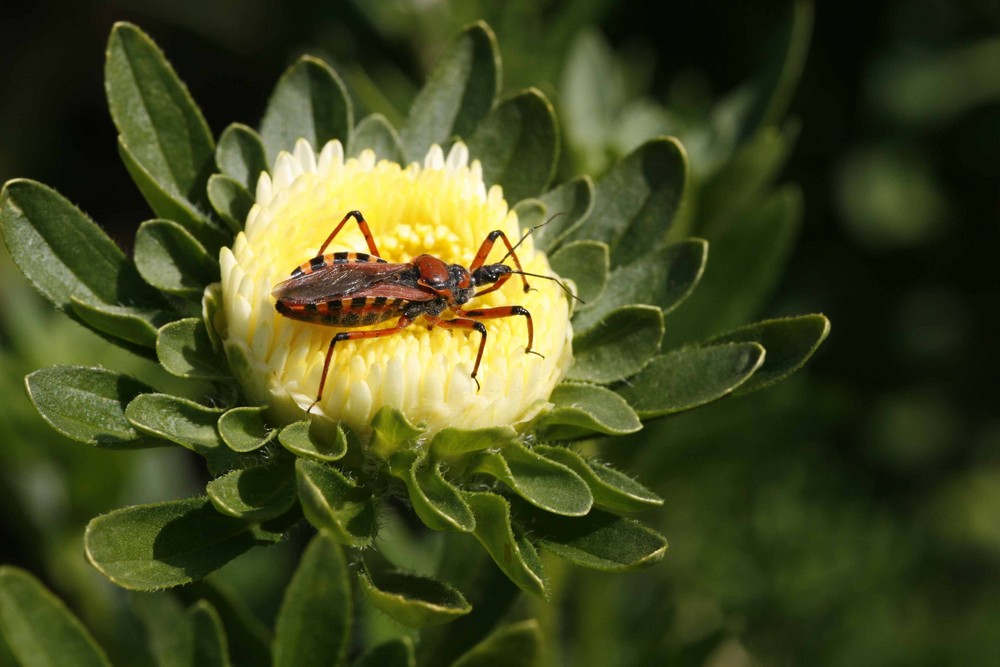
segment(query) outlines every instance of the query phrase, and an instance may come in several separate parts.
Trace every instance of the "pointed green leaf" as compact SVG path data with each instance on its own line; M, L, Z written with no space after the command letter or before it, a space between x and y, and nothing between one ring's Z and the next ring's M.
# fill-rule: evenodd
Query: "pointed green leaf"
M380 114L371 114L363 119L356 127L351 137L349 155L357 157L364 149L370 149L374 151L377 160L385 159L400 164L405 164L405 158L398 134L385 117Z
M365 653L352 663L352 667L416 667L416 662L412 640L408 637L404 636L384 642Z
M63 312L76 316L71 307L71 298L75 296L82 302L107 304L114 306L157 307L165 305L160 295L143 281L133 266L109 237L88 217L57 192L37 182L22 179L6 182L0 197L0 230L12 260L38 291Z
M348 443L346 434L342 425L338 424L333 437L325 437L321 434L313 432L312 422L308 420L303 420L284 427L279 434L279 442L284 448L301 457L322 462L338 460L347 454Z
M411 424L402 412L389 406L384 406L372 418L371 425L373 432L369 447L371 453L385 460L389 460L392 454L399 449L404 447L424 433L425 429Z
M587 224L580 227L566 238L573 240L588 238L607 243L611 248L612 266L627 263L663 241L678 209L686 182L687 161L683 148L677 140L672 138L658 138L645 143L614 166L596 185L596 199Z
M475 526L475 519L469 506L463 499L461 493L442 476L440 469L441 461L429 461L415 450L402 450L395 453L390 462L390 470L392 474L403 481L407 488L410 500L414 510L423 523L433 530L453 530L465 532L473 530Z
M276 434L275 430L269 428L264 421L264 413L267 407L248 407L244 406L231 409L223 414L219 419L217 426L219 434L228 447L234 451L244 453L257 450L270 440Z
M501 481L517 494L535 506L552 513L569 516L583 516L591 509L593 499L588 487L582 478L566 466L538 454L519 443L512 443L498 453L492 451L479 454L472 465L472 470L490 475Z
M180 296L201 298L206 285L219 280L219 264L193 236L179 224L168 220L151 220L143 223L136 234L134 254L137 267L143 278L153 286L166 292Z
M504 447L518 436L516 430L510 426L499 426L480 429L470 430L447 428L436 433L431 440L428 448L431 458L437 459L451 457L485 449L500 448Z
M774 193L762 204L728 226L721 236L711 239L711 257L699 286L683 309L672 315L666 336L667 345L673 346L684 342L701 340L707 335L742 325L763 307L783 271L801 223L802 211L801 193L795 186L787 186Z
M410 627L420 628L449 622L470 612L472 607L458 590L444 582L432 578L398 572L383 572L377 578L377 584L364 572L358 572L358 582L365 597L374 607L399 622Z
M609 250L606 244L594 241L575 241L560 247L550 258L550 265L560 278L574 281L576 295L584 304L596 301L604 289L609 273Z
M119 586L134 590L153 590L185 584L203 577L259 543L247 522L217 513L207 498L201 497L122 508L97 517L88 524L85 536L85 549L88 560L103 574Z
M376 501L370 490L356 484L335 468L326 464L299 458L295 463L298 493L306 518L318 529L327 531L330 537L345 545L359 548L371 544L377 529L377 518Z
M1 566L0 571L0 630L19 664L25 667L111 667L107 656L83 625L69 610L64 603L28 572L9 566Z
M422 161L432 143L442 145L455 136L471 137L480 121L491 109L500 87L500 57L494 34L484 22L478 22L467 27L445 51L426 84L411 105L408 118L399 135L408 160Z
M463 497L473 511L476 524L474 535L509 579L521 589L543 597L547 596L544 575L538 555L533 546L523 535L514 531L510 517L510 506L507 500L496 494L484 492L463 492Z
M134 428L141 432L171 441L199 454L206 459L210 472L218 474L228 471L234 466L238 455L226 446L219 436L216 425L223 410L204 407L192 401L168 394L144 393L131 400L125 411L125 417Z
M192 667L229 667L230 663L224 629L218 613L209 602L202 600L197 602L186 611L186 616L192 632L191 659L189 663Z
M664 500L650 490L624 473L597 462L585 460L580 454L565 447L542 445L535 445L534 451L573 470L586 482L593 496L594 506L617 513L637 512L661 506Z
M704 271L708 254L708 243L700 239L688 239L668 246L663 246L644 255L632 263L616 268L609 276L604 290L596 301L580 307L574 315L574 328L581 331L590 329L608 314L619 308L632 304L645 304L657 306L667 315L693 292Z
M347 565L339 545L321 531L310 542L287 589L276 621L274 645L274 667L336 667L344 665L350 642L352 611L352 597L348 579Z
M247 192L255 192L260 174L268 169L263 143L256 131L245 125L238 123L233 123L225 129L219 139L215 155L216 164L221 173L243 185Z
M734 395L743 395L771 385L785 378L803 366L829 334L830 328L829 320L823 315L816 314L768 320L746 326L708 340L710 344L734 342L756 342L763 346L767 352L763 363L753 376L734 391Z
M72 295L70 302L72 311L82 322L95 331L102 332L108 336L153 349L156 344L157 330L178 316L174 313L159 309L116 306L95 302L85 302Z
M187 318L166 324L158 332L156 343L157 355L165 370L178 377L216 380L231 378L224 357L213 349L203 318Z
M631 376L639 372L657 353L664 333L663 313L656 307L636 305L624 307L612 312L589 329L574 335L573 346L574 362L566 378L570 380L608 384Z
M692 409L727 395L749 379L764 362L765 352L763 347L755 343L723 343L705 347L688 347L674 350L656 358L640 373L616 390L641 417L650 418Z
M588 174L567 181L537 198L545 205L548 215L553 216L548 223L533 234L534 241L540 249L548 251L559 246L565 238L571 234L587 220L594 205L594 185Z
M213 350L220 354L224 353L221 339L217 330L223 325L219 318L223 308L221 283L214 283L206 288L202 298L202 319L206 324L206 328L211 344Z
M205 186L214 166L214 142L206 122L187 90L154 42L134 25L120 22L115 24L108 42L105 69L105 86L111 115L120 134L136 159L163 190L193 208L203 205Z
M620 435L640 430L642 425L635 412L626 401L612 391L599 386L580 384L562 383L555 388L549 399L555 406L550 412L539 417L534 423L534 429L543 440L573 439L595 433L603 433L611 435Z
M213 174L210 178L208 184L208 196L214 210L227 226L234 234L242 231L249 212L255 202L254 196L238 181L230 177L219 174Z
M159 218L173 221L184 228L211 252L215 252L229 241L229 236L208 219L204 213L164 189L137 159L123 137L118 137L118 151L126 169L152 210Z
M343 145L348 142L353 126L352 108L343 83L334 70L322 60L309 56L303 56L283 73L270 97L261 125L261 134L266 153L268 165L274 165L280 151L292 152L298 139L305 139L318 153L328 141L339 139Z
M210 481L206 487L207 494L214 507L221 513L248 520L263 521L281 516L291 508L296 498L295 471L290 457L284 457L264 464L233 471Z
M538 539L541 547L575 564L592 569L613 572L627 571L649 566L662 559L667 548L666 539L655 531L631 519L623 518L595 509L585 517L569 519L555 517L538 512L532 512L531 528Z
M256 617L247 605L226 585L220 581L203 580L175 589L172 593L186 604L193 605L202 600L209 602L217 613L225 633L233 663L241 667L269 667L271 663L270 632Z
M55 366L34 371L25 378L28 396L43 419L59 433L74 440L99 447L114 448L133 448L166 443L148 439L128 422L125 416L125 408L137 395L153 392L153 388L128 376L105 369L74 366Z
M489 113L478 125L468 141L469 153L481 161L486 186L497 184L502 186L506 200L512 202L541 194L550 182L555 170L559 146L559 137L553 107L539 90L528 89L502 102Z
M542 656L542 634L537 621L532 619L510 624L497 629L454 662L450 667L535 667L539 667Z

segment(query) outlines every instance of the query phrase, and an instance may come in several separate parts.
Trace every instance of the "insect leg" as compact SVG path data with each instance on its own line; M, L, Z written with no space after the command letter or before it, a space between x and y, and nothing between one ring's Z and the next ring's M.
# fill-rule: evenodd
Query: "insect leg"
M377 257L381 256L375 244L373 236L363 215L357 210L348 212L321 246L317 254L318 256L322 256L327 247L340 231L349 218L355 218L364 237L371 254Z
M499 289L503 286L505 282L509 279L512 274L506 273L500 276L497 281L485 289L476 293L474 296L477 297L484 295Z
M508 254L513 261L518 271L523 270L511 244L505 233L501 230L494 230L489 233L481 245L469 268L469 272L473 273L483 265L494 244L498 238L502 240L508 250ZM523 275L521 277L524 284L524 290L526 293L530 289L526 279Z
M476 382L478 392L481 388L477 375L486 344L487 332L485 327L482 323L472 319L465 318L449 319L447 320L425 315L433 326L440 326L443 328L459 328L478 331L481 335L481 340L471 377Z
M312 408L321 401L329 369L333 351L336 343L342 341L383 337L397 333L411 324L413 320L402 315L394 326L384 329L359 331L359 330L336 333L331 340L325 358L318 391L315 401L307 408L307 413L311 412Z
M461 316L478 320L485 319L492 319L515 316L521 316L525 317L528 335L528 344L524 352L544 356L539 353L532 350L533 342L533 325L532 318L528 310L521 306L515 305L481 309L465 310L452 308L452 310Z

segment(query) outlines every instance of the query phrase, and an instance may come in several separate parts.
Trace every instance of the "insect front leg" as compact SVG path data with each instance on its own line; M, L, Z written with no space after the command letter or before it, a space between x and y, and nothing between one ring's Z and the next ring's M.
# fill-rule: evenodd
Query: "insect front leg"
M405 316L401 316L395 325L386 329L340 332L334 335L330 342L325 358L318 391L315 401L307 408L307 414L321 401L335 345L339 341L375 338L393 335L411 324L413 320Z
M328 246L344 226L348 219L354 218L358 224L361 231L364 237L371 254L377 257L381 256L375 244L373 236L363 215L357 210L348 212L321 246L317 254L321 257Z
M458 315L475 320L492 319L516 316L523 316L526 322L528 337L528 344L525 350L526 353L531 353L544 358L544 356L532 349L533 345L533 322L530 312L522 306L514 305L510 306L503 306L485 309L475 309L471 310L453 309Z
M477 386L477 392L482 388L477 378L478 371L485 348L487 336L487 332L485 327L482 323L472 319L465 318L447 319L449 320L441 319L435 316L425 315L433 326L439 326L443 328L458 328L478 331L481 335L481 339L473 370L471 376Z
M523 270L514 249L506 235L502 230L494 230L489 233L481 245L473 261L469 267L469 272L473 273L483 265L498 238L502 240L508 250L508 254L511 258L519 272ZM525 276L521 276L524 286L525 293L530 289Z

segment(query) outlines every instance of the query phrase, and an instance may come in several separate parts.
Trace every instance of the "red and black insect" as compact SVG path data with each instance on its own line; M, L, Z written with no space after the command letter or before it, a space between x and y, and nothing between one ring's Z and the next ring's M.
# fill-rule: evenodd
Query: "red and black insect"
M466 310L462 306L474 298L497 290L514 274L521 275L525 292L530 290L526 275L554 280L572 296L568 289L555 278L524 272L514 251L533 230L529 231L513 246L502 230L494 230L487 235L469 267L446 263L433 255L421 254L407 263L390 263L381 258L367 223L359 211L350 211L340 222L319 249L317 256L295 268L289 278L276 285L272 291L277 311L288 318L324 325L348 328L372 325L398 316L394 326L382 329L338 332L332 337L325 359L316 400L309 410L321 400L334 348L339 341L382 337L398 333L422 315L430 326L475 330L482 336L471 376L475 381L486 344L487 330L480 320L517 316L525 317L528 337L525 353L533 353L533 324L530 312L518 305ZM371 254L355 252L323 253L351 217L357 222ZM508 249L500 263L484 264L498 238ZM440 317L446 310L456 317L446 319ZM517 270L503 263L509 256Z

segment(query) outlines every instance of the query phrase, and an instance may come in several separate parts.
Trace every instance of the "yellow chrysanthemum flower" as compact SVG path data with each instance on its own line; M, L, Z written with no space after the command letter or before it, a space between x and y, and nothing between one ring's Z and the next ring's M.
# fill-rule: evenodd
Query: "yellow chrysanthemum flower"
M501 228L514 243L520 236L517 214L509 209L499 185L486 189L478 161L470 163L467 147L456 143L446 158L439 146L432 147L422 165L377 161L369 149L356 158L345 159L340 141L330 141L317 156L307 142L299 140L293 154L281 153L270 176L262 173L244 231L221 254L223 308L215 323L231 365L251 401L270 405L282 420L300 419L315 398L329 341L341 329L287 319L276 312L272 289L303 262L315 256L321 244L348 211L360 210L367 220L382 257L390 262L407 262L423 252L468 267L488 232ZM321 402L311 412L364 430L380 407L391 406L433 431L449 426L468 429L523 422L537 414L572 362L569 306L565 292L554 281L530 279L533 290L525 294L520 278L513 276L502 289L471 301L467 308L522 305L534 316L534 349L545 357L526 354L527 332L523 316L484 320L488 339L478 375L481 390L470 376L481 339L477 332L428 328L421 317L399 333L383 338L337 342ZM526 272L553 275L543 252L535 251L530 236L516 251ZM368 251L363 236L351 220L325 252ZM486 262L499 262L507 249L498 242ZM396 323L391 320L365 328L387 328Z

